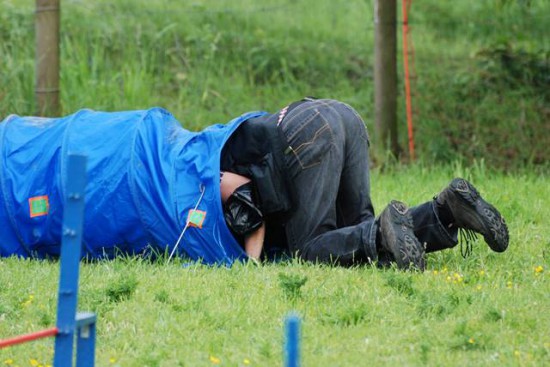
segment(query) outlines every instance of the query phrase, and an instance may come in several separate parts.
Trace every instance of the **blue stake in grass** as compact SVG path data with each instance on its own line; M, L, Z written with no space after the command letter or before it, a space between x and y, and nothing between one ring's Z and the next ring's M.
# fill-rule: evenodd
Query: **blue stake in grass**
M288 315L285 321L285 331L286 335L285 344L285 367L300 367L300 361L300 320L299 316L293 313Z
M57 318L57 327L58 331L55 342L54 367L73 367L73 347L76 331L77 347L77 367L89 367L94 366L95 334L95 327L96 315L91 313L77 314L79 267L81 252L84 209L84 197L86 182L86 157L78 155L68 155L66 195L63 217L61 256L61 265L59 287Z

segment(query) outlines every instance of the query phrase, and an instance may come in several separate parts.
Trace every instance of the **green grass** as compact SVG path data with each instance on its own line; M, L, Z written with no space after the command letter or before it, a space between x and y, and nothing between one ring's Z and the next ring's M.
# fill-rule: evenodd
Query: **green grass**
M289 102L307 95L340 99L353 105L370 125L373 119L373 47L374 41L373 1L285 0L222 0L183 2L160 0L77 1L67 0L62 2L61 71L61 99L64 114L86 107L99 110L117 110L145 108L155 105L166 107L189 129L197 130L215 122L224 122L243 112L260 109L275 111ZM547 31L550 9L550 2L543 0L483 1L467 0L449 3L429 0L413 4L410 17L414 50L414 122L418 157L442 163L461 158L470 163L483 156L489 165L510 171L527 167L545 171L550 160L548 127L550 92L550 38ZM12 113L34 115L34 0L4 0L0 6L0 118ZM402 78L401 52L399 52L399 138L403 147L407 145Z
M293 309L302 316L303 366L417 365L444 366L483 365L514 366L546 365L550 359L550 313L549 261L550 231L547 224L550 213L550 202L547 196L548 177L531 174L509 176L492 172L480 164L469 168L456 164L438 168L416 165L409 167L395 166L373 174L373 199L378 210L392 198L403 199L413 206L427 200L448 183L450 176L464 176L473 181L484 196L496 204L507 220L511 238L509 250L501 254L494 253L479 239L475 244L473 254L464 260L458 248L429 255L425 273L402 272L395 269L380 270L373 267L337 268L294 262L258 266L241 263L229 269L177 263L149 262L135 258L81 265L80 309L96 311L99 316L97 354L97 366L213 366L219 359L224 366L262 366L282 365L283 319ZM0 260L0 336L14 335L51 326L55 321L58 263L11 259ZM42 341L0 351L0 363L9 359L19 366L29 366L31 357L44 365L52 359L53 345L52 341Z
M373 175L373 200L379 212L392 197L416 205L432 197L455 176L467 177L505 214L510 230L510 250L495 255L479 239L471 256L463 260L459 248L429 255L427 272L420 274L364 267L344 269L293 262L289 264L237 265L230 269L192 265L151 263L135 258L81 265L80 309L99 314L97 366L213 366L217 361L226 366L280 366L282 362L282 330L284 315L295 309L303 318L303 361L305 366L418 365L443 366L483 365L514 366L544 365L550 362L550 289L548 282L550 244L548 184L549 136L548 55L550 44L547 28L550 3L545 0L532 0L530 8L521 7L522 1L446 1L428 0L413 3L411 18L415 51L415 126L419 162L409 168L396 163L377 167ZM259 109L274 111L292 100L308 95L341 99L356 107L371 128L373 116L373 42L372 1L287 0L201 0L190 2L129 0L111 1L62 0L61 97L64 114L83 108L102 110L136 109L159 105L170 109L187 128L197 130L214 122L224 122L244 111ZM0 337L20 334L55 324L58 263L2 258L0 262ZM34 0L5 0L0 3L0 119L12 113L34 115ZM0 351L0 366L13 359L13 366L31 366L31 358L46 366L52 359L52 341L41 341ZM403 98L399 99L400 141L406 146Z

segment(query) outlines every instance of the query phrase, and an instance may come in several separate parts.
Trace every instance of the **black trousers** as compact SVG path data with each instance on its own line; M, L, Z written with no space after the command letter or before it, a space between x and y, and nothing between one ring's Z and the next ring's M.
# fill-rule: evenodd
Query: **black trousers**
M334 100L321 99L303 103L289 112L279 124L290 147L286 155L289 177L295 193L295 210L289 214L283 224L290 253L309 261L331 263L346 266L374 261L377 257L377 223L370 195L369 157L368 153L369 139L364 122L355 110L348 105ZM450 232L440 223L433 200L411 209L415 227L415 233L428 252L454 246L458 243L456 231Z

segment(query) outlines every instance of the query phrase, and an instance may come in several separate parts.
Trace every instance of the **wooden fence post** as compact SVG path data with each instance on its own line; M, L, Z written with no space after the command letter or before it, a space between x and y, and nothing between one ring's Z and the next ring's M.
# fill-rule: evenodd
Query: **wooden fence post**
M59 88L60 53L59 49L60 31L60 0L36 0L36 17L35 22L36 44L36 82L35 91L38 115L43 116L58 116L60 113Z
M396 0L375 0L374 18L375 26L375 60L374 71L375 93L375 125L377 132L378 139L382 149L387 150L389 149L396 158L399 153L397 130L397 46L396 15L397 9L396 4Z

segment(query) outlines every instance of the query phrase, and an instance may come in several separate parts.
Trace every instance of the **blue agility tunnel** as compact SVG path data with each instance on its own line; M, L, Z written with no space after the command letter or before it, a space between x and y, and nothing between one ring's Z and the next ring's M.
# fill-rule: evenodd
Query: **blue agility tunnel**
M169 112L160 108L153 108L148 110L121 112L100 112L84 110L63 118L48 118L9 116L0 125L0 257L15 256L42 258L59 256L62 230L63 199L67 185L66 169L68 153L87 155L87 182L85 200L85 215L82 256L90 259L111 258L119 254L146 254L171 252L184 227L189 223L176 254L207 263L230 264L246 255L225 224L219 189L220 175L220 155L224 144L231 134L244 120L264 114L259 112L245 114L224 125L214 125L200 132L186 131Z

